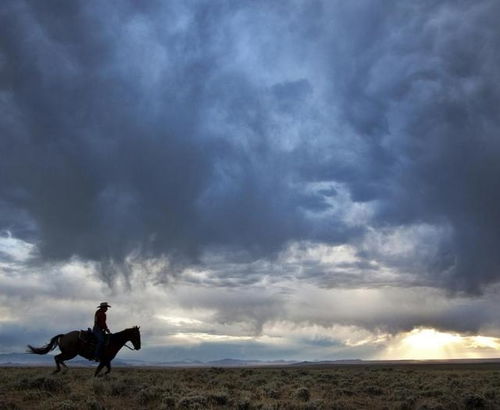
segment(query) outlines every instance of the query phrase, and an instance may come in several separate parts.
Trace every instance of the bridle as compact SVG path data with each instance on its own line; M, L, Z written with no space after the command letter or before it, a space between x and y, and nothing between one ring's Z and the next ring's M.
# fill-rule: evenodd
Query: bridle
M130 350L138 350L136 349L134 348L136 347L133 348L127 345L127 342L132 341L130 340L126 340L128 341L124 343L123 347L124 346L126 347ZM138 330L138 327L137 328Z
M133 348L127 345L127 342L125 342L124 346L131 350L136 350L135 347Z

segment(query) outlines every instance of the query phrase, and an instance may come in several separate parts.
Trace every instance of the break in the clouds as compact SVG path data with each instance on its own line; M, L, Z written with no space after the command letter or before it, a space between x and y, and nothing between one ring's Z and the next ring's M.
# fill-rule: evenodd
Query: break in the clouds
M97 1L5 1L0 12L0 209L2 280L12 296L21 300L35 290L33 271L46 272L47 293L60 270L77 263L93 268L108 284L133 278L139 269L144 280L168 286L185 282L197 289L232 289L234 296L213 301L204 293L191 302L190 309L212 309L214 323L243 323L236 335L270 333L270 323L279 323L284 332L308 321L325 326L353 326L373 333L407 331L419 326L468 332L498 328L490 314L493 290L500 277L500 218L499 169L500 41L498 26L500 5L494 0L401 2L397 1L197 1L147 2ZM327 308L328 318L315 309L300 309L302 297L319 298L338 292L343 303ZM477 298L461 310L448 295ZM388 313L408 297L410 308L392 316ZM75 293L69 281L59 294ZM432 307L426 310L416 301L425 298ZM364 288L366 299L350 298ZM70 277L80 278L81 271L71 271ZM202 328L200 334L223 330ZM24 273L30 280L18 287Z

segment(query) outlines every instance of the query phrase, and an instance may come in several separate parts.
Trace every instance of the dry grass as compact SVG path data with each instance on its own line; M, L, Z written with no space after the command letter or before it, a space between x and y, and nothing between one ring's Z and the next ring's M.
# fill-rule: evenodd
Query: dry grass
M500 365L494 364L478 365L405 365L393 366L369 365L318 367L248 368L151 369L131 368L115 368L110 375L97 379L93 377L93 370L88 368L72 368L66 374L50 375L50 368L0 368L0 409L132 409L136 408L163 409L207 409L216 408L239 409L466 409L500 409Z

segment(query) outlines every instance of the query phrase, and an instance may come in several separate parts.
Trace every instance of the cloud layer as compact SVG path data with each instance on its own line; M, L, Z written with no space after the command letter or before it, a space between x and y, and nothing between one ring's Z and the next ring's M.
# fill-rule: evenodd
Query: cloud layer
M2 225L19 236L36 238L43 259L65 260L75 255L87 260L122 262L134 250L147 257L170 255L174 261L197 262L200 253L212 245L246 253L252 258L271 256L291 242L357 243L367 233L367 227L393 229L426 223L448 232L448 236L438 243L441 252L420 272L453 289L475 291L498 278L498 236L495 231L500 199L496 192L498 144L498 52L496 21L498 4L486 1L469 4L423 2L418 5L381 2L297 2L287 8L262 2L243 3L177 2L139 6L134 3L77 2L70 4L26 2L8 2L2 14L2 161L1 175Z
M111 288L97 277L95 267L76 261L66 264L28 269L22 264L22 256L16 260L1 264L0 285L4 291L0 296L0 352L21 351L26 344L43 344L53 335L91 326L94 310L101 299L111 301L112 307L108 313L108 324L113 332L139 324L145 347L140 353L121 352L121 355L156 361L195 360L210 360L228 357L255 359L321 360L344 358L432 358L447 353L449 357L491 357L495 355L494 346L500 345L500 323L496 313L499 307L498 289L492 289L480 298L466 297L446 298L442 290L422 287L337 288L327 289L296 279L264 279L261 283L229 287L197 281L194 275L184 275L166 286L152 282L149 275L139 268L128 277L129 284L122 275L115 277ZM427 337L429 333L451 341L453 346L437 346ZM19 249L12 238L0 240L2 250Z
M189 286L188 294L175 296L188 320L213 321L215 328L183 329L187 333L259 337L275 326L290 330L296 326L352 326L362 332L393 334L424 326L473 334L485 329L495 336L499 325L491 314L500 273L499 139L500 67L499 4L492 0L472 2L296 1L286 3L206 1L194 2L51 1L7 1L0 12L0 279L10 295L0 306L0 314L14 327L8 303L17 305L41 292L49 300L76 295L76 285L86 269L112 285L124 280L129 287L139 286L135 279L164 286ZM191 317L196 310L211 312L210 319ZM311 299L323 302L307 306Z

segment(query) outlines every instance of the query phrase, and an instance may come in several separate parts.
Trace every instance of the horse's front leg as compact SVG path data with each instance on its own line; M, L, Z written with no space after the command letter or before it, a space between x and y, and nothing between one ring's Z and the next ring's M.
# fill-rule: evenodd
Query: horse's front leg
M101 361L98 366L95 372L94 377L97 377L99 373L104 366L104 363Z
M105 365L107 368L107 372L106 370L105 375L109 373L110 373L111 369L111 365L109 360L108 363L107 361Z

